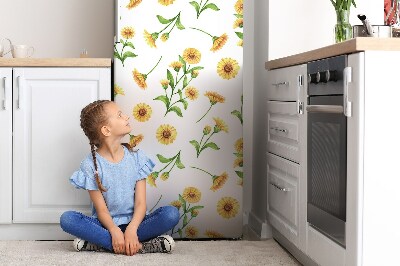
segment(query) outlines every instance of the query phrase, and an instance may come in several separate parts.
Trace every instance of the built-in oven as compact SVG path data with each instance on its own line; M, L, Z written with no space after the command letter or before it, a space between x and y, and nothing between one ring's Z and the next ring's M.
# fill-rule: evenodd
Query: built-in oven
M347 163L347 119L345 115L346 105L344 90L344 72L347 62L347 56L340 56L311 62L307 65L308 76L308 90L306 111L307 115L307 221L311 226L345 248L346 201Z

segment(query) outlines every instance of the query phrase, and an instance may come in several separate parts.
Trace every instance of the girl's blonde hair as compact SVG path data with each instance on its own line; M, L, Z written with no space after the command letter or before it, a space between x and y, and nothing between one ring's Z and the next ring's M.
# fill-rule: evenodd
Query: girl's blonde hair
M99 148L101 144L101 127L107 122L108 118L104 108L105 105L112 102L109 100L98 100L89 104L82 109L80 117L80 125L88 139L91 147L91 152L95 169L95 179L97 184L100 191L103 192L107 191L105 187L102 184L98 172L98 168L96 158L96 148ZM127 143L121 143L130 150L134 148Z

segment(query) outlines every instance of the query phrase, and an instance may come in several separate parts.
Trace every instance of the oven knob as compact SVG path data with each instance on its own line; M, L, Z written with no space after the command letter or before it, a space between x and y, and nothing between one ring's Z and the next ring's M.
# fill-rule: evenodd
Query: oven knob
M329 71L322 71L324 72L320 72L320 80L318 81L325 83L327 83L329 80L329 73L330 75Z
M319 83L320 79L320 73L318 72L316 73L309 74L309 77L310 83L314 83L315 84Z
M336 70L332 70L330 71L326 71L329 72L329 77L328 81L332 81L336 82L338 79L337 71Z

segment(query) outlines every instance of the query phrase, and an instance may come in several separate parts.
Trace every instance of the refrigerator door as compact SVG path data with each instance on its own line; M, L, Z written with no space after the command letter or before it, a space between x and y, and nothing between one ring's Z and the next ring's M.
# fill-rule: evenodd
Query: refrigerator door
M154 170L147 178L147 205L150 212L162 206L169 205L177 207L180 213L180 221L169 233L178 238L238 238L242 236L243 144L242 110L243 4L241 0L236 1L191 2L167 0L163 1L118 1L116 13L116 28L114 50L114 97L125 113L130 114L133 131L124 141L136 144L136 148L141 149L156 163Z

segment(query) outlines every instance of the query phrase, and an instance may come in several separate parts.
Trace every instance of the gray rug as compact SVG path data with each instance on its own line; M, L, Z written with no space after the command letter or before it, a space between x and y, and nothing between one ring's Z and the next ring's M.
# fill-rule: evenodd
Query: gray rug
M77 252L73 250L71 241L0 241L0 265L70 265L74 266L87 265L169 265L219 265L217 266L229 265L300 265L294 258L283 249L273 239L262 241L249 241L245 240L231 241L176 241L176 246L173 254L147 254L131 256L119 255L103 252Z

